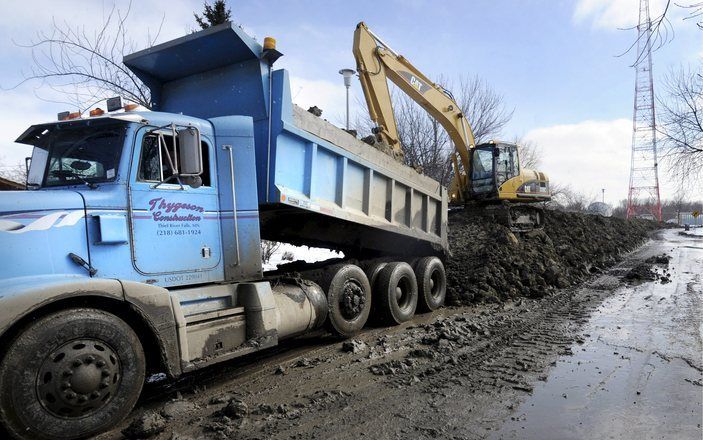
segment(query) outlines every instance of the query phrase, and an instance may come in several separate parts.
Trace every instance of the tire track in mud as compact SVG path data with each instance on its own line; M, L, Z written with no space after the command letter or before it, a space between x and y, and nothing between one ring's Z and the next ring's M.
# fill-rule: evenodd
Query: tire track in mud
M602 290L596 293L586 287L573 291L566 291L541 301L522 301L515 307L495 307L488 311L467 310L455 315L438 317L433 322L377 338L366 355L351 356L351 367L329 369L320 376L316 373L308 377L322 377L313 387L319 390L287 403L293 410L293 417L271 417L243 426L236 433L243 438L309 438L357 438L365 435L387 438L404 435L428 437L480 438L486 435L487 429L507 415L521 397L532 391L532 383L540 379L559 355L570 354L570 346L580 340L578 333L592 311L612 289ZM344 379L361 378L361 382L340 387L340 375ZM464 334L464 339L452 341L446 338ZM515 403L502 405L506 397Z

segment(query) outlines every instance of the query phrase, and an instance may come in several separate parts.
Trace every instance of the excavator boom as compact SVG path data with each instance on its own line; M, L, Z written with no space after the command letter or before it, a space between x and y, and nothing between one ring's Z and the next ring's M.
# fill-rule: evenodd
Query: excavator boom
M378 134L382 140L398 152L401 148L387 80L391 81L421 106L445 128L460 158L464 171L469 169L469 151L474 145L473 132L460 107L446 90L434 83L415 67L405 58L394 51L361 22L357 26L354 36L353 52L357 63L357 68L371 118L378 127Z

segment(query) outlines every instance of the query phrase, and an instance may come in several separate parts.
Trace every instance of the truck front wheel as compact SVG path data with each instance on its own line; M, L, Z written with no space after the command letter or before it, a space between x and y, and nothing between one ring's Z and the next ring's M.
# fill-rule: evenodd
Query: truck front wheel
M99 433L109 428L127 416L138 399L145 378L145 359L143 349L137 336L130 326L114 315L96 309L76 308L52 313L31 323L12 341L0 364L0 419L10 434L17 438L66 439L81 438Z

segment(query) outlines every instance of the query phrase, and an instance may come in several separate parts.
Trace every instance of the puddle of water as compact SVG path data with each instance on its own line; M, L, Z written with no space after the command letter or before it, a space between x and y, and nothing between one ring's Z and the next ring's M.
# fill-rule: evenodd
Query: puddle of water
M647 283L637 286L623 287L601 305L584 328L585 343L571 347L574 355L562 357L550 372L546 382L537 384L531 397L524 401L504 425L491 435L491 439L644 439L651 438L702 439L701 423L703 419L703 374L698 368L702 367L701 322L703 313L701 309L700 262L703 252L680 246L673 251L673 261L680 262L675 279L670 284Z

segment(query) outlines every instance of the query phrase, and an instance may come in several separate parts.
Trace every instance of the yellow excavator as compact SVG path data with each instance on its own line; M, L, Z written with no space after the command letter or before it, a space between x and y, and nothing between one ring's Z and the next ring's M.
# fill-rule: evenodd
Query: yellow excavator
M389 80L427 111L447 132L454 147L451 157L453 174L449 187L450 205L464 205L472 211L490 215L500 222L515 231L525 231L543 227L544 211L538 203L550 200L549 179L544 173L522 168L520 164L518 145L493 141L476 146L470 124L450 92L430 80L404 57L393 50L362 22L357 25L354 35L353 51L357 65L357 69L371 119L376 125L373 131L375 144L381 149L391 153L396 159L403 156L388 84Z

